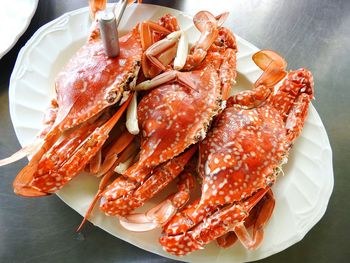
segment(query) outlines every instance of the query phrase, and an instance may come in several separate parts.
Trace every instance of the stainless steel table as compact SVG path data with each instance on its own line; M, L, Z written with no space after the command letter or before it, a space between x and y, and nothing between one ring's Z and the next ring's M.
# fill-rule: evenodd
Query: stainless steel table
M349 199L350 143L349 137L350 123L349 119L350 84L350 1L346 0L292 0L234 0L200 1L189 0L185 1L144 1L151 3L172 7L193 14L203 8L216 13L229 10L231 14L228 23L234 32L261 48L269 48L277 51L285 56L291 69L302 66L310 69L314 74L317 100L313 102L323 121L328 132L334 155L335 189L325 216L307 235L303 240L285 251L261 261L264 262L346 262L350 257L350 203ZM54 195L46 198L34 199L24 199L13 194L11 185L14 177L27 162L23 160L0 169L0 262L158 262L167 262L171 260L146 252L116 238L95 227L88 225L83 232L83 236L77 235L74 230L81 220L80 216L62 202ZM59 0L41 0L35 15L28 29L13 49L0 60L0 158L4 158L20 148L11 124L8 108L8 89L10 76L19 50L39 27L66 12L85 6L86 0L65 1Z

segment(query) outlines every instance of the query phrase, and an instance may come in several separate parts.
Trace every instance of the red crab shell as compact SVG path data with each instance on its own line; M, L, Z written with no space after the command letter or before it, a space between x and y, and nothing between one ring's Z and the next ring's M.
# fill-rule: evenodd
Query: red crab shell
M284 153L283 143L285 142L285 132L283 120L278 111L273 107L267 104L262 107L250 109L245 109L239 105L235 105L226 109L218 116L213 129L209 132L207 138L200 144L200 157L199 170L200 174L203 178L202 197L201 202L212 204L218 204L222 205L246 198L261 188L263 188L274 182L274 168L279 166ZM206 160L205 163L201 160Z
M153 167L180 154L189 146L195 143L205 135L208 125L212 118L219 111L219 101L221 89L217 72L211 66L201 71L196 71L184 73L196 84L196 89L192 89L177 82L174 82L160 86L145 95L139 104L138 109L138 115L142 136L140 159L138 163L138 167Z
M82 46L58 75L56 79L55 86L57 97L57 101L59 108L55 124L59 126L60 130L64 130L70 127L75 126L85 121L100 112L105 108L115 103L119 100L125 86L136 77L140 66L142 52L140 36L136 26L132 31L123 36L119 39L120 47L120 55L115 58L108 58L104 51L103 46L96 29L86 44Z

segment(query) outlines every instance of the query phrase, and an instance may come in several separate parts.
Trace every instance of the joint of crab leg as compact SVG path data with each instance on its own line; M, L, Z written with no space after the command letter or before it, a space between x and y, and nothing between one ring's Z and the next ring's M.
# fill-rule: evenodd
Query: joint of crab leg
M231 231L221 236L216 239L217 243L220 247L227 248L231 246L237 241L237 237L235 233L232 231Z
M129 157L126 161L122 162L119 163L114 169L115 172L119 174L124 174L127 169L131 166L135 157L134 156L130 156L132 157Z
M167 35L172 32L169 31L169 30L162 26L152 21L146 21L141 24L140 35L141 33L141 42L143 50L147 50L153 43L153 36L155 32Z
M259 226L264 224L266 222L262 220L261 220L259 225L255 230L255 236L253 233L253 239L250 235L247 230L246 226L245 226L243 221L239 223L232 226L232 230L234 231L238 238L244 246L248 249L253 249L257 247L260 243L262 239L260 239L260 237L257 232L259 228ZM244 213L248 215L253 208L263 199L266 194L270 195L269 191L271 191L270 188L264 188L266 189L261 189L257 192L251 197L250 197L245 201L244 201L242 206L241 209L242 213ZM268 220L269 219L270 211L272 214L272 211L268 210L267 215L264 219Z
M168 71L161 74L150 80L145 81L137 85L134 89L138 91L141 90L149 90L165 83L177 80L178 81L184 85L196 91L196 86L191 80L188 76L188 73L184 72L180 72L173 70L172 71Z
M218 34L218 29L215 17L214 16L210 14L212 18L213 19L202 22L200 18L198 21L199 28L196 24L196 20L194 20L195 25L200 29L201 33L201 35L194 47L193 50L192 54L188 55L184 68L187 70L190 70L197 66L203 61L207 54L207 51L217 38Z
M262 85L261 85L256 88L252 90L244 91L241 92L229 98L227 104L229 106L236 104L249 108L257 107L259 105L266 100L266 99L272 92L272 91L269 87Z
M169 34L163 39L155 43L148 48L145 52L145 54L150 61L157 67L163 71L165 71L166 67L166 65L170 63L173 60L174 56L174 50L172 53L171 51L167 53L167 57L163 55L163 59L165 63L165 65L156 57L168 50L174 49L175 50L176 48L177 43L180 38L181 34L181 31L176 31Z
M236 83L235 80L237 75L236 68L236 53L237 52L230 48L225 51L223 61L221 66L220 67L219 75L220 77L222 88L222 99L226 101L228 97L229 99L231 89L234 84Z

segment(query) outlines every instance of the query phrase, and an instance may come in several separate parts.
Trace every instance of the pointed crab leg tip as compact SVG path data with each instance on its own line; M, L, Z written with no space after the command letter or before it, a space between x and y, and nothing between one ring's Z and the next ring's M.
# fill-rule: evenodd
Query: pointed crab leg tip
M17 195L24 197L41 197L46 196L51 194L49 193L42 192L40 191L35 189L35 188L24 186L19 187L14 185L13 187L14 189L14 193Z
M221 27L227 19L228 15L229 17L229 12L225 12L215 17L216 18L218 27Z
M9 157L0 160L0 167L17 161L37 151L37 150L41 145L43 142L43 140L37 140L32 144L24 147Z

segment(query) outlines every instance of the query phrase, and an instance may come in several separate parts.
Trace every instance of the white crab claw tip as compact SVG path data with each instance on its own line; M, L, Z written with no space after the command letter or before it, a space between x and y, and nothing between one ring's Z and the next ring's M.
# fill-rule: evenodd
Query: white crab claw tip
M133 220L129 220L128 218L129 216L125 217L121 217L119 220L121 226L130 231L137 232L143 232L153 230L159 227L159 224L155 222L151 221L145 221L141 222L141 221L138 222Z

